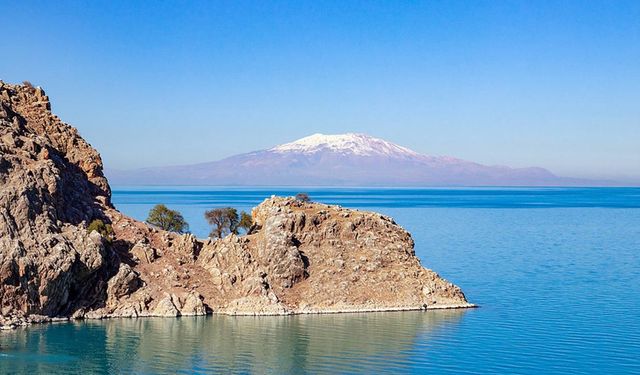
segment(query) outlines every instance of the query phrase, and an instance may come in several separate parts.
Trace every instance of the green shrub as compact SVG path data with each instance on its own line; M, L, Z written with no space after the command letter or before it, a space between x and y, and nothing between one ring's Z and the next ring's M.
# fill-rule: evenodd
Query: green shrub
M87 228L88 233L95 231L102 235L108 242L112 241L114 233L112 226L109 224L105 224L101 219L96 219L91 222Z
M236 209L231 207L227 207L223 208L218 208L206 211L205 214L205 218L212 227L213 227L209 237L216 238L222 238L228 234L232 233L237 234L237 232L239 221L239 216Z
M185 233L189 231L189 226L180 212L168 208L162 204L158 204L150 210L149 215L146 222L163 230L181 233Z
M238 226L238 228L240 228L244 229L245 233L249 233L250 230L253 225L253 221L252 216L248 213L244 211L242 211L240 216L240 220Z

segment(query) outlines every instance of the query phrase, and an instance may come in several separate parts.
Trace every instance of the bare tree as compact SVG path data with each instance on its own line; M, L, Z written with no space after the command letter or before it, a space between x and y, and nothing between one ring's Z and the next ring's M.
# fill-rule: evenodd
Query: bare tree
M237 234L237 231L239 222L239 218L236 208L227 207L225 208L218 208L206 211L204 216L207 221L213 227L209 235L210 237L217 238L222 238L231 233Z

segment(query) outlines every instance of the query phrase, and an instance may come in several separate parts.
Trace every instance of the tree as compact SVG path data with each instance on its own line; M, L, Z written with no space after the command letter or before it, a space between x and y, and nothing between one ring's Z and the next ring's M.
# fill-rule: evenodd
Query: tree
M162 204L158 204L151 209L146 222L167 231L182 233L188 232L189 228L188 224L184 219L181 213L177 211L168 208Z
M113 234L114 234L112 226L109 224L105 224L101 219L96 219L91 222L87 228L87 233L91 234L91 232L95 231L102 235L107 241L107 242L111 242L113 239Z
M308 194L308 193L301 192L296 194L295 199L301 202L310 202L310 198Z
M213 226L209 236L215 238L222 238L231 233L237 234L237 231L239 222L239 218L236 208L227 207L225 208L218 208L206 211L204 215L209 224Z
M245 233L249 233L250 230L253 225L253 220L251 215L244 211L242 211L240 216L240 220L238 226L240 228L244 229Z

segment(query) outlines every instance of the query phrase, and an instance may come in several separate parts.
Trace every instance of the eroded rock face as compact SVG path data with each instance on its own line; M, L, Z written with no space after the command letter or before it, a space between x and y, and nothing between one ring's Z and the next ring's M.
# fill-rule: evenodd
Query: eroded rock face
M52 316L69 313L76 308L76 303L87 303L103 272L108 270L107 250L102 239L87 233L85 223L95 218L103 218L103 210L109 208L110 189L102 173L102 163L99 155L78 134L76 130L61 122L50 112L48 98L41 89L0 83L0 306L3 315L11 313L20 315L39 314Z
M0 322L37 321L56 316L79 318L202 315L212 312L234 314L277 314L436 308L469 306L461 290L420 265L414 254L412 237L389 218L378 214L275 197L266 200L252 211L256 226L250 235L202 241L191 235L180 235L161 231L123 215L111 206L109 185L103 175L101 157L74 129L51 114L48 98L40 88L5 84L0 81L0 314ZM94 219L100 219L114 226L115 238L105 239L96 232L87 233L87 224Z
M290 198L279 198L275 197L267 200L252 211L259 230L252 236L258 244L279 243L279 239L286 238L286 242L270 252L270 256L260 259L277 259L271 271L267 271L267 280L281 302L294 312L312 312L372 310L415 309L430 307L466 306L465 296L459 288L441 278L435 273L422 267L414 252L414 244L410 235L390 218L382 215L313 203L303 203ZM289 273L281 273L281 264L288 264ZM304 265L304 270L298 271L299 264Z

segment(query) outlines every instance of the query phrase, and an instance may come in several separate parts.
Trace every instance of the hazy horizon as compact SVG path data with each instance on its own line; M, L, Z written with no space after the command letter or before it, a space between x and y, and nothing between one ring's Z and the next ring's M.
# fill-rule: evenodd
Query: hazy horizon
M102 154L106 167L116 169L189 164L219 160L236 154L265 149L315 133L334 134L353 132L369 134L429 155L445 155L488 165L545 168L560 176L640 183L640 36L640 3L632 1L608 2L436 2L424 3L370 2L320 3L309 2L157 3L131 2L53 3L30 2L2 4L9 30L21 30L2 41L6 58L0 62L1 80L14 83L26 80L43 87L51 98L53 112L72 125Z
M253 150L248 152L227 156L217 160L211 160L188 164L177 164L149 166L134 168L126 168L122 169L105 167L105 173L109 179L117 185L122 185L126 186L132 184L136 186L151 185L168 186L173 185L177 186L192 185L191 183L186 183L184 179L172 173L179 170L181 174L189 174L195 176L202 176L207 173L205 170L212 172L215 164L227 160L233 160L239 157L246 162L252 164L259 160L263 163L270 164L265 159L265 152L281 149L289 151L298 149L303 145L308 145L310 141L308 139L318 136L324 141L328 137L340 136L338 137L351 136L352 134L333 135L317 133L307 137L260 150ZM390 182L397 178L391 170L389 173L388 187L417 187L421 186L426 188L431 187L480 187L519 186L523 187L530 186L573 186L577 187L598 186L637 186L640 182L636 180L626 180L575 178L572 176L563 176L555 174L558 178L565 179L539 185L541 181L532 176L528 183L524 183L515 185L509 185L504 181L501 183L492 183L488 184L478 182L472 184L473 179L469 180L462 184L449 184L441 181L435 184L414 184L406 185L406 182L400 183L396 182L395 184ZM325 179L316 183L307 184L293 183L295 184L284 183L280 180L276 179L279 183L260 183L259 170L257 170L252 183L227 183L218 180L215 184L199 182L195 186L301 186L340 186L346 182L343 182L337 185L331 182L332 173L329 171L325 171ZM362 133L356 133L355 136L363 136L368 139L373 139L379 141L386 142L385 140ZM157 176L153 179L161 178L158 181L151 182L145 174L152 171ZM343 160L343 168L349 163L352 156L345 155L341 160ZM356 183L349 181L347 186L367 186L366 184ZM446 155L427 155L418 153L416 154L431 157L449 157ZM241 166L228 165L223 167L225 169L236 169ZM511 168L507 165L494 165L486 167ZM404 148L403 152L414 153L415 150ZM317 164L314 168L317 168L316 173L320 172L321 165ZM534 168L541 168L549 172L554 173L541 166L531 166ZM278 168L281 161L274 163L273 168ZM373 152L384 152L384 150L377 149ZM357 149L352 149L351 152L359 153ZM370 185L372 186L388 186L378 184ZM459 160L463 162L475 162L471 161ZM403 149L402 145L395 145ZM250 157L250 159L246 159L245 155ZM331 157L329 154L324 157ZM369 169L369 174L373 171ZM313 154L318 151L312 151ZM304 156L304 153L298 156ZM286 178L282 175L280 178ZM255 159L250 162L251 158ZM349 173L355 173L355 171Z

